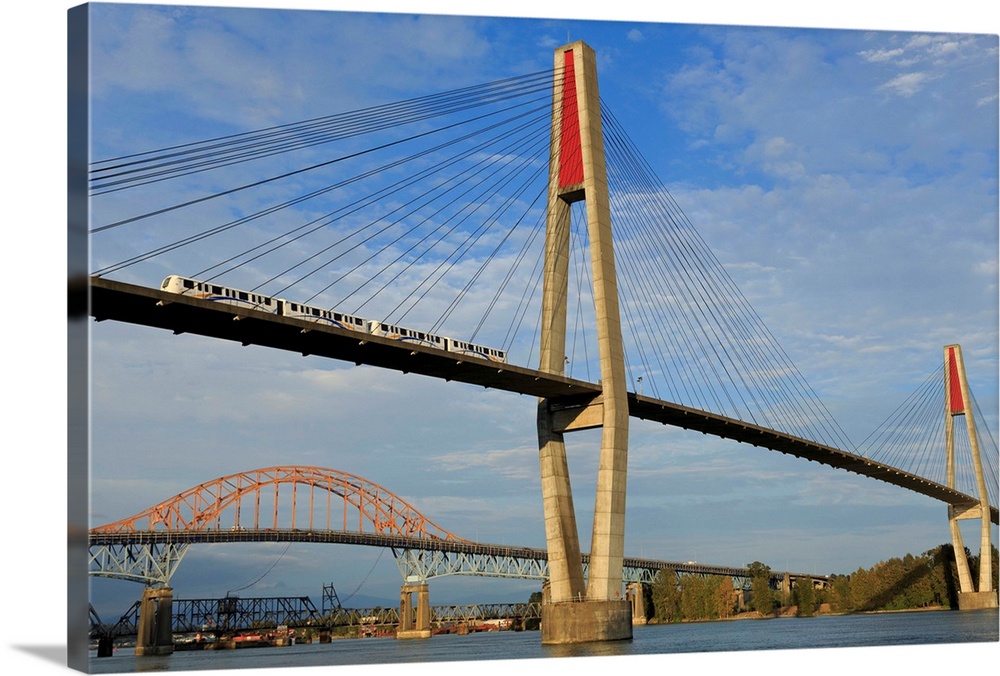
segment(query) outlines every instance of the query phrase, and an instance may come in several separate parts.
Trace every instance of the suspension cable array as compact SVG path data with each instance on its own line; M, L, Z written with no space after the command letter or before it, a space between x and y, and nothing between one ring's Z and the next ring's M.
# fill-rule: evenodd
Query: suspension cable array
M947 486L946 465L942 453L945 446L945 403L944 374L940 367L931 372L919 385L860 445L860 453L873 460L908 471ZM998 501L997 443L988 426L974 395L972 399L976 434L979 444L989 504L996 505ZM965 425L954 425L955 439L955 489L970 495L977 495L976 476L972 462L971 441Z
M223 279L233 287L315 304L377 320L497 346L511 354L513 362L532 367L536 346L549 152L553 71L542 71L412 99L93 162L90 183L96 224L91 230L95 275L131 274L153 282L172 272L207 281ZM602 106L629 380L655 396L849 450L852 444L631 141L606 104ZM576 214L572 234L571 337L567 347L567 373L590 380L596 372L588 244Z

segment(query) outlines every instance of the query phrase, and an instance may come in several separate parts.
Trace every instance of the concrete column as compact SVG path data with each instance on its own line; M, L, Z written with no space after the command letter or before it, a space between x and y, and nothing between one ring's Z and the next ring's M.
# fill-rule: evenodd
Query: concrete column
M172 654L173 650L172 625L172 589L168 587L155 588L151 587L145 587L140 605L139 625L137 629L136 656Z
M611 600L621 599L623 565L626 481L629 417L625 368L613 245L609 195L607 184L595 53L581 42L572 46L574 55L580 62L576 73L578 89L580 134L584 169L584 189L588 221L597 333L602 382L604 414L588 581L588 598Z
M582 588L582 565L579 558L579 537L576 526L562 434L554 431L547 400L539 403L538 428L552 603L543 605L543 644L625 639L632 637L632 607L623 595L625 489L629 415L615 269L595 55L590 47L579 41L556 50L546 251L544 274L540 370L561 374L564 366L570 204L585 199L590 244L595 312L602 385L601 409L602 443L599 463L589 567L585 594Z
M979 501L976 505L961 509L949 504L948 518L959 578L959 609L998 608L998 598L992 577L992 547L988 497L975 424L974 414L960 345L949 345L944 348L945 374L945 429L947 486L955 488L954 417L965 416ZM981 523L980 554L980 572L977 589L972 579L959 526L958 520L979 518Z
M626 595L631 604L632 620L632 625L645 625L647 621L646 616L644 598L644 585L640 582L636 582L628 585L626 591Z
M414 614L412 602L412 593L408 586L404 585L401 590L399 613L399 625L398 632L411 631L414 627Z
M400 622L396 637L402 639L430 638L431 634L430 621L430 610L428 585L424 583L412 584L409 583L402 585L399 616ZM413 594L417 594L417 607L415 613L413 605Z
M582 597L585 592L581 554L564 440L562 434L553 431L547 400L541 399L538 405L537 427L544 516L550 576L550 592L553 602L563 602ZM558 131L560 108L554 105L544 266L543 270L542 325L540 339L540 371L562 375L565 365L565 357L570 229L570 204L560 198L558 180L560 135ZM557 84L556 100L560 97Z

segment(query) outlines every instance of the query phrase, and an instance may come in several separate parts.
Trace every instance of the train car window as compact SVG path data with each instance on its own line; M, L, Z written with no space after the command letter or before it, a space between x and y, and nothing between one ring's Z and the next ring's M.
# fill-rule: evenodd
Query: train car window
M212 293L214 293L220 295L222 294L222 287L216 286L212 286Z
M238 294L239 299L244 301L248 300L248 294L245 292L240 291Z
M186 280L183 280L183 284L184 288L189 289L195 288L194 287L194 282L191 280L184 279Z

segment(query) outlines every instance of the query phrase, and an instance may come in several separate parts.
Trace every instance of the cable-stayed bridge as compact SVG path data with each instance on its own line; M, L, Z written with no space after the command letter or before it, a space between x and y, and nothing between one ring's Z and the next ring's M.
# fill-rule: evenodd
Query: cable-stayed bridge
M991 435L980 429L958 346L945 346L945 369L936 369L942 401L933 414L929 396L887 425L910 430L903 436L880 430L872 449L858 451L698 234L598 94L593 50L576 42L556 51L554 69L372 108L98 161L90 166L89 196L93 203L88 311L92 316L415 373L539 397L538 432L554 612L564 613L543 627L574 626L574 599L600 608L615 628L587 636L542 637L553 642L626 637L620 600L629 417L651 420L808 458L945 501L956 539L958 518L981 518L987 546L990 522L997 523L996 448ZM603 430L591 568L584 586L563 434L592 427ZM172 292L168 275L182 275L180 292ZM967 437L952 419L965 417Z
M355 331L331 325L267 314L249 309L99 278L91 279L91 314L99 321L114 320L239 342L242 346L257 345L374 366L544 398L560 399L555 410L568 429L587 415L588 409L601 394L600 385L523 367L472 358L459 358L437 349L377 336L360 335ZM632 416L779 451L896 485L963 509L978 504L978 498L906 470L855 453L729 417L630 392L629 411ZM990 504L990 521L998 523L997 506Z

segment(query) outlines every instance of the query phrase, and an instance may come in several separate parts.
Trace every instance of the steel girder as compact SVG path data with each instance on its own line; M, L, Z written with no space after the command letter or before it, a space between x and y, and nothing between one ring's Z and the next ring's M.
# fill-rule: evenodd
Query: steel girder
M178 632L212 631L229 632L259 628L269 628L284 625L298 627L322 624L321 614L310 598L304 597L227 597L219 599L193 599L189 600L175 599L173 603L173 631Z
M436 577L451 575L472 575L494 577L543 580L548 578L548 563L546 559L463 552L451 552L427 550L399 549L393 548L392 551L403 579L408 580L418 579L424 581Z
M147 585L160 585L169 586L170 579L188 550L189 543L151 543L138 545L134 544L104 545L89 548L89 575L120 579L143 583Z
M456 605L452 606L431 606L432 621L439 622L464 622L512 618L541 618L541 603L496 603L491 604Z
M545 559L426 550L392 549L393 553L403 579L408 581L417 580L425 582L431 578L449 575L467 575L521 579L548 580L548 563ZM637 565L625 565L623 569L623 584L653 584L661 568ZM747 576L730 574L737 589L749 589L749 580ZM585 578L588 571L588 561L584 561L583 569ZM725 574L700 572L696 575Z

